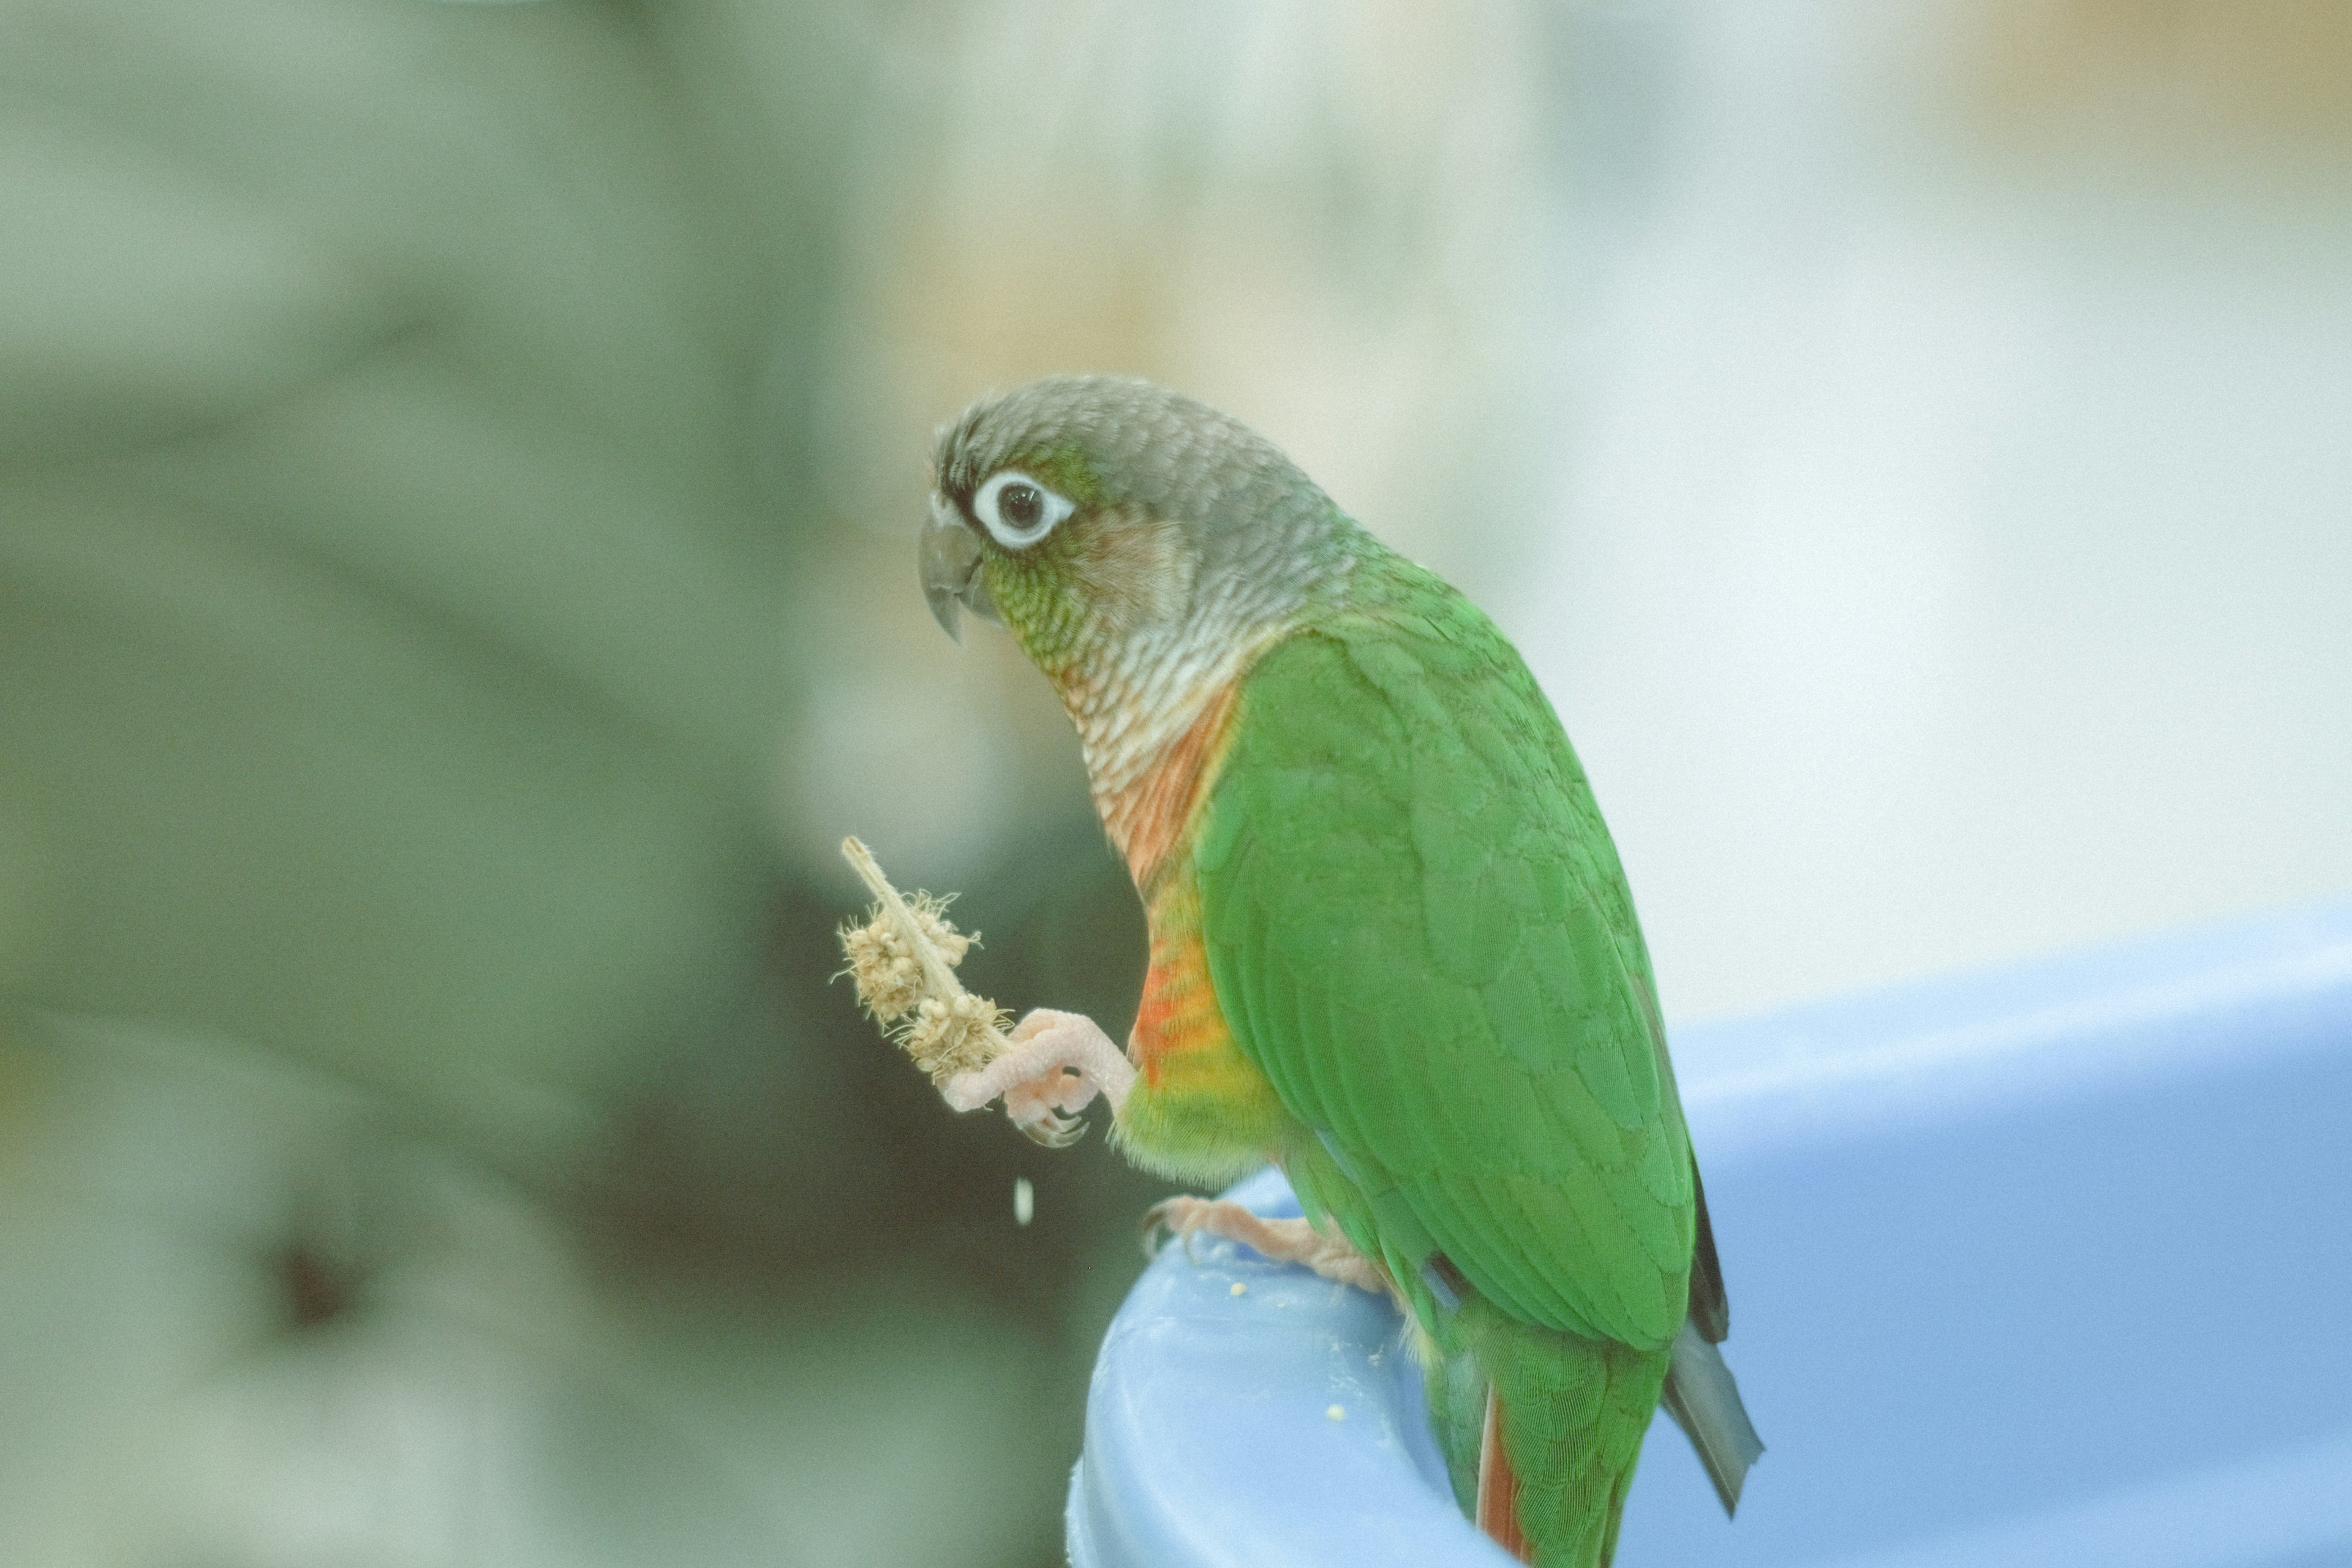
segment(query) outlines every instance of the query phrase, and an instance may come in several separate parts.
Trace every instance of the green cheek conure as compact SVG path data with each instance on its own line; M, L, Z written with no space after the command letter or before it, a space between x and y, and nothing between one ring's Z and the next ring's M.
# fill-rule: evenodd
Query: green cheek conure
M1760 1447L1716 1346L1727 1332L1727 1301L1643 941L1619 859L1560 723L1512 647L1461 594L1373 540L1276 449L1230 417L1144 382L1055 376L971 408L940 437L921 568L931 607L952 633L960 605L1003 623L1058 692L1078 731L1098 811L1147 907L1151 956L1141 1005L1124 1054L1088 1019L1041 1009L1024 1018L1006 1054L944 1086L959 1110L1003 1097L1014 1121L1049 1142L1075 1134L1070 1116L1100 1092L1115 1108L1114 1138L1137 1163L1182 1180L1216 1184L1271 1160L1286 1170L1308 1217L1265 1222L1232 1205L1177 1198L1159 1212L1171 1230L1220 1234L1396 1298L1412 1323L1458 1500L1485 1531L1530 1563L1607 1564L1644 1432L1661 1400L1692 1438L1728 1510Z

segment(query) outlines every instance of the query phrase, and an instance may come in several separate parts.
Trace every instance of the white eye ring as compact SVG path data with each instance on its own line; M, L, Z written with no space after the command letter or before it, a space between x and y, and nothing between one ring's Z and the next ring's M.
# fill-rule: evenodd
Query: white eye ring
M1037 542L1076 510L1073 502L1018 470L1005 469L992 476L972 497L973 514L1000 545L1017 551ZM1035 497L1034 503L1025 495L1006 496L1006 491L1019 486ZM1024 519L1018 527L1004 514L1009 510Z

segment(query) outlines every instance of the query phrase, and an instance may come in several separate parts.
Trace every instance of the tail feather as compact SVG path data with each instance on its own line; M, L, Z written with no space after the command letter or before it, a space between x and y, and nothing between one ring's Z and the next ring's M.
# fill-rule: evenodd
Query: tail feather
M1501 1404L1491 1386L1486 1400L1480 1452L1475 1522L1479 1530L1524 1564L1534 1561L1532 1545L1522 1532L1517 1515L1519 1484L1505 1453L1501 1437Z
M1667 1355L1605 1341L1580 1338L1506 1319L1475 1303L1475 1339L1484 1387L1467 1406L1453 1405L1468 1430L1459 1433L1476 1469L1465 1489L1477 1527L1521 1561L1543 1568L1608 1568L1631 1480L1667 1367Z
M1686 1322L1674 1342L1661 1403L1690 1440L1715 1487L1727 1515L1735 1513L1748 1470L1765 1449L1746 1412L1734 1378L1717 1349L1695 1323Z

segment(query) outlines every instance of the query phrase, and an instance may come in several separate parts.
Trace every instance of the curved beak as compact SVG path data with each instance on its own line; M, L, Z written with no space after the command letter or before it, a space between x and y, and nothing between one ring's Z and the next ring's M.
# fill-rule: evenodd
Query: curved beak
M951 504L937 495L932 498L930 518L922 529L919 550L919 573L926 600L935 618L952 638L961 641L959 605L984 620L999 620L981 574L982 556L978 539Z

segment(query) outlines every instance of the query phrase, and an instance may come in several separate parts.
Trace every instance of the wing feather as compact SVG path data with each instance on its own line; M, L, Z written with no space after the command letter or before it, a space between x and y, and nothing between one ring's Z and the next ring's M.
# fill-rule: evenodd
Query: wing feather
M1382 607L1297 635L1265 656L1247 679L1194 852L1212 975L1236 1039L1284 1102L1384 1206L1403 1205L1416 1243L1435 1245L1485 1296L1521 1319L1653 1348L1671 1342L1686 1309L1694 1237L1692 1161L1656 1027L1648 964L1613 849L1559 722L1512 649L1466 602L1423 574Z

